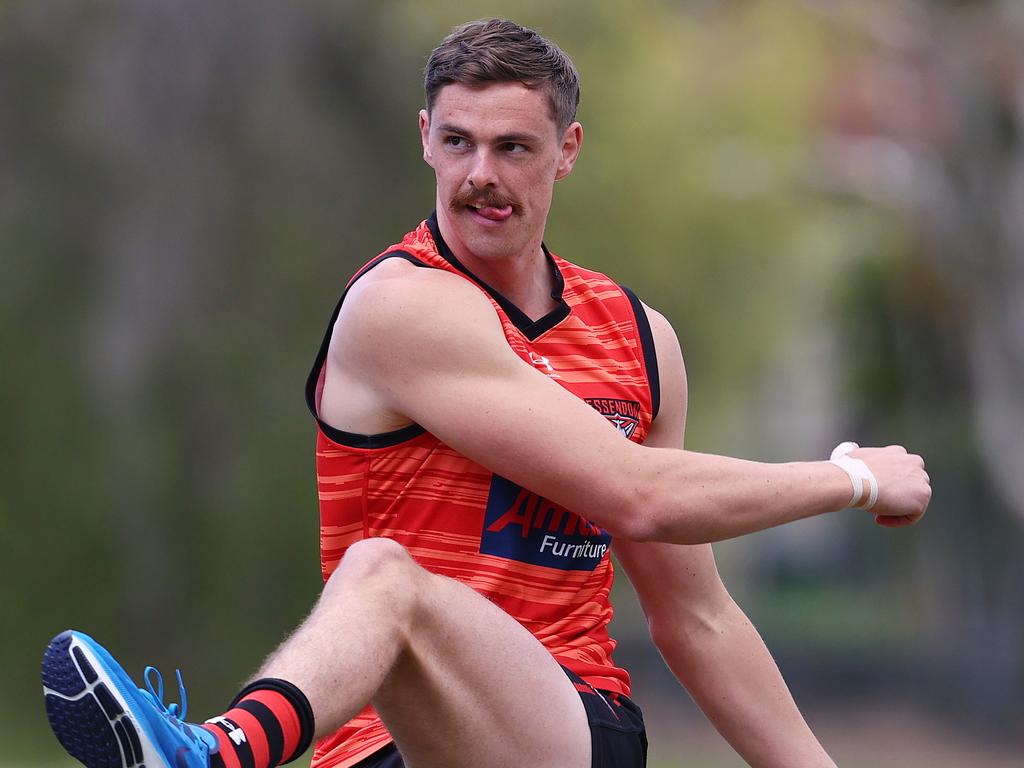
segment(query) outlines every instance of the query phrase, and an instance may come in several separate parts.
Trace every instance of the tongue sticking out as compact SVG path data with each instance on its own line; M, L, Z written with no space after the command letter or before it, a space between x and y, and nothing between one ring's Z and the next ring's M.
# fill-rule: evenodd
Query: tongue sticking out
M512 215L513 209L511 204L503 207L485 206L476 209L476 212L483 217L493 221L503 221L507 219Z

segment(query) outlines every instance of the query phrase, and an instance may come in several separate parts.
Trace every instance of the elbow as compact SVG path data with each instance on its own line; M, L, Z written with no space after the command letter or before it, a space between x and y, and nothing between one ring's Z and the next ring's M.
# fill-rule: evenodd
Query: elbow
M648 630L651 641L663 658L668 662L676 675L685 677L688 670L693 666L694 654L707 645L708 637L702 633L701 626L695 629L689 623L685 623L689 617L684 614L671 617L648 617Z
M639 542L660 541L667 541L666 534L665 515L660 511L659 504L652 493L640 491L633 491L619 504L606 529L615 537Z
M690 545L709 543L717 539L697 515L689 514L678 498L667 497L663 494L637 492L631 495L628 501L620 505L613 521L606 529L614 536L638 542L661 542Z
M719 643L725 641L736 628L749 622L729 596L723 587L710 590L710 594L702 596L699 600L688 601L685 605L677 604L671 614L648 616L648 629L652 641L662 654L679 658L688 658L705 650L713 648Z
M668 621L657 621L649 618L648 625L648 631L652 642L662 655L666 657L678 657L680 653L686 650L686 644L682 641L678 624Z
M646 509L631 509L623 515L617 526L618 531L614 530L610 532L615 536L638 542L664 541L655 516Z

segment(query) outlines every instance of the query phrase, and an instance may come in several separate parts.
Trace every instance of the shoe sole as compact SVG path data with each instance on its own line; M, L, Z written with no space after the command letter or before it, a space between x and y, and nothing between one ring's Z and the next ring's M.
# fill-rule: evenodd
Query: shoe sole
M123 693L118 682L106 671L107 663L100 656L100 648L79 633L65 631L53 639L45 652L42 663L42 678L47 716L53 732L66 751L89 768L173 768L156 751L146 733L141 715Z

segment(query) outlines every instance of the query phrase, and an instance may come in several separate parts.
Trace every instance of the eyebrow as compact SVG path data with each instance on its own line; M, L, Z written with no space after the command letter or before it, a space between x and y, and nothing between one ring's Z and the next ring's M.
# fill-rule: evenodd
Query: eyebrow
M539 137L533 134L520 132L520 133L513 132L499 135L493 139L493 143L499 144L508 143L535 143L539 141ZM449 133L461 135L472 138L471 132L457 125L449 123L443 123L437 126L437 130L444 133Z

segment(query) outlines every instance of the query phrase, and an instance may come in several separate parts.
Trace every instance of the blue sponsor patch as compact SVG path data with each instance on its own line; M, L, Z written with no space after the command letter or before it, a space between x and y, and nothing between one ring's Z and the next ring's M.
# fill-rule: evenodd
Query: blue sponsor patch
M498 475L493 475L481 539L481 553L526 563L559 569L593 571L608 551L612 536L592 523Z

